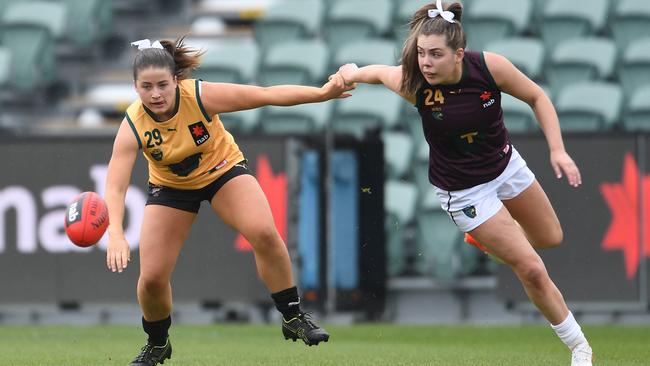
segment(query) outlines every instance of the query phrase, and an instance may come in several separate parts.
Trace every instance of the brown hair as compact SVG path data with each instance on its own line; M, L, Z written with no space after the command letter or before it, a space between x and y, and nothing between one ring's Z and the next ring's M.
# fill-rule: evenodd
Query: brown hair
M433 18L429 18L428 11L433 9L437 9L435 3L431 3L423 6L415 12L409 24L409 36L404 42L401 59L402 69L402 79L400 88L400 92L405 95L414 95L417 91L425 82L418 65L417 44L417 40L420 35L446 35L446 45L454 51L460 48L464 49L466 46L466 37L461 23L462 13L462 5L459 3L443 3L443 9L453 13L455 23L451 23L439 16Z
M204 52L188 47L184 45L185 35L175 41L165 40L161 40L160 42L164 49L156 48L149 48L138 51L134 59L133 66L133 74L134 80L137 80L138 73L142 70L151 67L165 68L169 69L172 75L176 76L179 81L190 77L193 69L197 68L200 64L200 60Z

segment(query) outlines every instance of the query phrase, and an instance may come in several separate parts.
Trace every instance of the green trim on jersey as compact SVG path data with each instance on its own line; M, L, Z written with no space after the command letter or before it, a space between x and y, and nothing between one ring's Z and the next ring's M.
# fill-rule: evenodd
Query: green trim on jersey
M199 79L195 79L195 87L196 99L199 107L202 113L208 122L211 122L212 120L211 116L209 116L205 109L201 100L200 91L200 85L199 83L203 80Z
M142 143L137 131L137 130L129 116L127 112L125 115L127 120L137 140L139 149L142 149Z

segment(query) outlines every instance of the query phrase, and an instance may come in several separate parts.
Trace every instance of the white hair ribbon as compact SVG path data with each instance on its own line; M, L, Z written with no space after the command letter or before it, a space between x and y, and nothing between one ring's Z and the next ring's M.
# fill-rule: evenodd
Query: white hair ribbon
M131 42L132 47L133 46L137 46L138 50L142 50L151 48L155 48L162 49L164 48L159 41L155 40L152 44L149 39L143 39L137 41Z
M442 1L440 0L436 0L436 9L432 9L428 10L428 15L430 18L434 18L438 16L440 16L445 20L450 23L456 23L453 19L455 14L449 11L443 11L442 8Z

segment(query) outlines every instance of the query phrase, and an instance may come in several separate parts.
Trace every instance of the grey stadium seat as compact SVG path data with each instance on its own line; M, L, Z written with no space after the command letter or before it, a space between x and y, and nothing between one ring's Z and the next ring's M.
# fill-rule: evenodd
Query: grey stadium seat
M623 94L619 85L612 83L587 81L565 87L558 95L555 103L560 121L560 125L563 131L604 131L609 130L619 121L623 98Z

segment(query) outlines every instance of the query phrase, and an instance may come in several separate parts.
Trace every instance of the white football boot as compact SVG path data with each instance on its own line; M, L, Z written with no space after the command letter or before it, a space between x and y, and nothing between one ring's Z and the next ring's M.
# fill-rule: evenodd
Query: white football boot
M592 350L588 343L584 342L576 346L572 351L572 361L571 366L592 366Z

